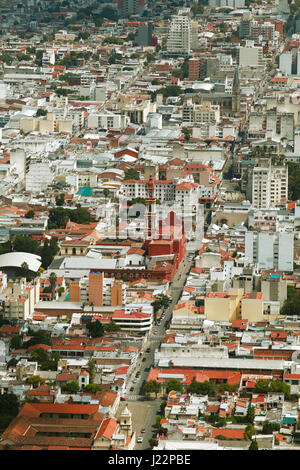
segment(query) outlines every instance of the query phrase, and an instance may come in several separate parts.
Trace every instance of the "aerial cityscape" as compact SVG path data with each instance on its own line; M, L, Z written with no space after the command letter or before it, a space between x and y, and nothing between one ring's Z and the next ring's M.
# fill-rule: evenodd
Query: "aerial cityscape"
M91 450L120 451L120 457L141 450L153 454L171 450L184 465L184 451L245 450L300 450L300 0L13 0L0 2L0 450ZM115 453L112 464L124 464ZM136 457L136 468L144 464Z

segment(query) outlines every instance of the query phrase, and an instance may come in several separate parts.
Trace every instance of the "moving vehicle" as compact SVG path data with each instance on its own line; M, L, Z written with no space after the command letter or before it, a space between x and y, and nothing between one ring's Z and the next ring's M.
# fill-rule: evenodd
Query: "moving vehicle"
M137 442L138 443L142 443L143 441L143 437L139 436L141 437L138 437Z

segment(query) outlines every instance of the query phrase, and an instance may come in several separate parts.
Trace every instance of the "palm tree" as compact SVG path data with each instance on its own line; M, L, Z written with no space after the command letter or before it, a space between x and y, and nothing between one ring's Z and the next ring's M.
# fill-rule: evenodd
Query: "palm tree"
M49 277L50 284L51 290L51 294L52 300L54 299L56 290L56 285L57 277L55 273L53 272L52 272Z

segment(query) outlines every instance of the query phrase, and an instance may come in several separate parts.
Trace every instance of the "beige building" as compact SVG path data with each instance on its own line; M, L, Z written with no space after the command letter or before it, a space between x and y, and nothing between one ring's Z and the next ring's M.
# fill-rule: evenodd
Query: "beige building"
M264 297L263 293L259 292L248 292L244 294L244 298L241 301L241 318L249 321L250 322L256 322L263 321L264 317Z
M229 289L228 292L209 292L205 298L204 309L205 316L207 320L232 322L233 320L241 318L240 317L241 302L244 293L243 289Z
M35 118L37 117L29 118L25 118L20 120L20 130L24 132L30 132L34 131L41 132L47 132L51 133L56 132L61 132L72 133L73 127L72 120L68 118L65 119L56 117L53 113L48 113L47 118Z
M260 292L248 292L244 293L244 289L240 288L233 288L228 290L228 292L209 292L205 298L205 308L204 312L207 320L232 322L233 320L240 319L246 319L251 322L263 321L264 315L264 295Z

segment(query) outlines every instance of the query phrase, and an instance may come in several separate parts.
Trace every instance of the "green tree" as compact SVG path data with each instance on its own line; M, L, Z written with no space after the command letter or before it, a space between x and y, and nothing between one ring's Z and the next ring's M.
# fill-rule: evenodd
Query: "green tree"
M90 385L94 384L95 378L96 369L95 366L95 361L92 357L88 362L88 367L89 377Z
M42 108L38 108L37 112L36 113L36 117L46 116L47 114L47 110L46 110Z
M146 395L152 394L153 392L157 396L161 389L161 384L158 382L154 380L151 380L144 385L143 389L143 393Z
M95 393L102 390L101 386L96 384L89 384L84 387L83 391L89 393Z
M45 382L45 380L39 376L37 375L32 375L26 379L26 383L33 385L33 388L36 388L42 384L46 383Z
M268 421L265 421L263 425L262 432L262 434L271 434L275 431L279 431L280 429L280 424L278 423L272 423Z
M248 406L246 418L248 423L252 423L251 424L254 422L255 414L255 410L253 406Z
M51 290L51 295L53 300L55 297L56 289L57 275L53 272L51 272L49 278Z
M253 425L254 424L248 424L245 429L244 435L244 439L249 440L251 440L253 435L257 434L256 433L256 431Z
M41 257L42 267L45 269L47 269L50 265L53 259L52 251L48 240L47 239L44 243L43 247L41 249Z
M39 254L39 245L37 241L26 235L17 235L14 240L13 243L13 251L20 252L24 252L36 254Z
M57 195L55 199L56 203L56 206L64 206L65 200L65 194L63 193L58 196Z
M117 323L112 320L109 323L104 326L105 332L107 332L120 331L121 329L121 328Z
M59 354L55 352L50 353L50 354L42 348L38 348L34 350L33 350L30 356L30 360L33 361L38 362L39 366L40 366L41 370L49 370L56 371L57 369L59 358Z
M133 179L134 180L139 180L140 178L139 172L136 170L132 168L129 168L129 169L125 171L124 179L127 180Z
M80 387L77 381L73 380L75 381L72 381L68 382L61 387L61 390L66 393L73 394L75 394L79 392L80 391Z
M252 439L254 440L251 440L251 443L248 449L248 450L252 451L255 450L259 450L258 445L256 439Z
M171 379L167 382L167 386L166 389L167 393L168 393L174 390L174 391L181 392L183 391L183 386L181 382L179 380L175 379Z
M23 348L22 347L23 340L23 336L21 335L16 335L12 337L10 341L10 350L19 349Z
M89 333L89 334L92 338L96 338L101 337L105 334L105 331L102 323L98 320L94 321L91 321L86 324L86 327Z
M14 418L16 417L19 411L20 405L17 397L15 394L11 393L4 392L3 394L0 394L0 432L3 432Z
M30 209L32 210L30 210L25 214L25 218L30 218L30 219L34 218L35 214L34 210Z
M207 395L210 397L214 397L216 394L216 386L210 382L209 381L199 382L197 382L194 378L191 383L187 386L187 389L188 393L199 395Z
M30 275L28 263L24 262L21 265L21 271L20 269L21 275L21 276L26 278L26 280L30 280Z

